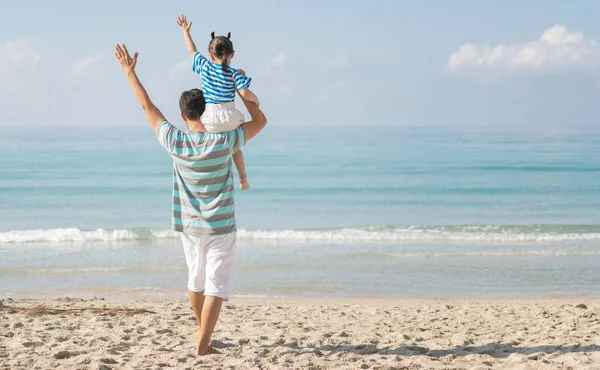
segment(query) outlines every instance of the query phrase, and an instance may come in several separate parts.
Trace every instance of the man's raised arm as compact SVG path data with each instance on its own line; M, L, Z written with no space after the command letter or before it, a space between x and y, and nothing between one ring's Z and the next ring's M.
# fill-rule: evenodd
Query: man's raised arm
M251 139L261 132L266 125L267 121L266 117L257 104L244 98L238 91L238 95L239 95L247 110L251 117L250 121L243 123L241 127L243 128L245 135L245 140L247 141ZM240 69L237 71L244 75L246 75L244 71Z
M135 72L135 67L137 63L138 52L135 52L133 59L130 55L125 45L116 45L115 54L117 59L127 76L134 93L142 107L144 111L152 129L156 132L158 125L165 120L164 116L156 106L151 101L145 89L139 80Z

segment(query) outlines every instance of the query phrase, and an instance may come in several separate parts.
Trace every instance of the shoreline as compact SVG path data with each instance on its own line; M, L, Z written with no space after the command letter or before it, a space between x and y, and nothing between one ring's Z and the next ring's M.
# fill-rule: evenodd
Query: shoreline
M193 356L195 320L187 299L114 300L110 298L92 299L67 298L49 299L4 299L0 311L1 324L0 365L13 369L27 369L33 366L69 368L100 368L105 369L158 367L227 369L276 368L349 369L392 369L396 368L427 369L459 368L470 369L503 368L507 369L556 368L591 369L600 366L600 299L584 298L458 298L368 299L308 298L264 299L248 298L225 303L213 339L214 345L225 354L198 358Z
M403 302L434 301L442 301L446 300L475 302L480 301L500 302L531 301L566 301L564 302L583 300L600 301L600 293L581 292L570 294L555 293L528 295L522 294L486 295L488 296L477 295L467 296L459 293L452 295L448 294L444 296L407 294L403 296L381 296L377 295L363 296L353 296L345 295L335 296L329 295L325 296L309 295L263 295L231 294L230 303L251 304L259 302L272 303L286 302L303 303L328 303L338 304L343 302L358 303ZM42 294L30 292L12 292L0 293L0 301L8 299L25 300L45 300L50 301L59 299L70 298L87 301L102 300L125 303L137 301L157 302L187 300L187 290L181 289L146 289L120 290L116 289L109 292L105 289L99 289L89 288L76 291L69 289L52 291Z
M551 297L409 297L405 298L397 297L390 298L380 297L303 297L299 296L273 297L240 297L232 296L229 301L223 304L230 304L247 306L263 304L270 305L275 304L298 305L359 305L372 306L430 304L434 303L453 302L476 304L531 304L540 303L565 304L596 303L600 305L600 298L587 296L561 296ZM109 295L83 296L70 295L51 297L0 297L0 303L9 301L27 303L38 303L77 302L100 302L129 305L137 303L165 304L170 303L188 302L187 291L182 291L179 297L156 297L152 296L136 297L126 297Z

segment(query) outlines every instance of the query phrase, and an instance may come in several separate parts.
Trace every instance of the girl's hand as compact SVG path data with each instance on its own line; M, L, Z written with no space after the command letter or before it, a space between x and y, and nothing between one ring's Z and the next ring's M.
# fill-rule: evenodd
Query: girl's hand
M184 31L188 32L190 29L192 25L192 22L188 22L185 14L183 14L177 18L177 23Z

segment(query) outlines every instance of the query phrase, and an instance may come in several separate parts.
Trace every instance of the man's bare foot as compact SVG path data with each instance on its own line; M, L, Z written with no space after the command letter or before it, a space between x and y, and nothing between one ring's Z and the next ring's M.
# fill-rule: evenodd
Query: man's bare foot
M197 346L196 350L195 352L196 356L204 356L212 354L221 354L223 353L214 348L210 346L209 346L205 349L201 349Z
M250 189L250 186L248 182L246 181L248 180L244 180L240 182L240 190L242 190L242 191Z
M194 334L196 342L196 347L195 352L196 356L203 356L211 354L221 354L223 353L214 348L209 345L207 349L203 350L200 350L199 345L200 347L200 337L199 328L197 328L194 332Z

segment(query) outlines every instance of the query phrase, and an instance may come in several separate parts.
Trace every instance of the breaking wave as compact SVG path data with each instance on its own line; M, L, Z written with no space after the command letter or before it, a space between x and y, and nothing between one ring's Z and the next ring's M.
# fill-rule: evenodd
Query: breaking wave
M479 242L501 243L591 241L600 240L600 225L547 225L529 226L471 225L453 226L373 226L330 229L298 230L238 230L238 239L297 241L350 242ZM40 229L0 232L0 244L17 243L52 242L62 243L69 242L112 242L136 240L174 239L178 237L178 233L167 229L138 228L134 229L107 229L81 230L77 228L58 228L56 229Z

